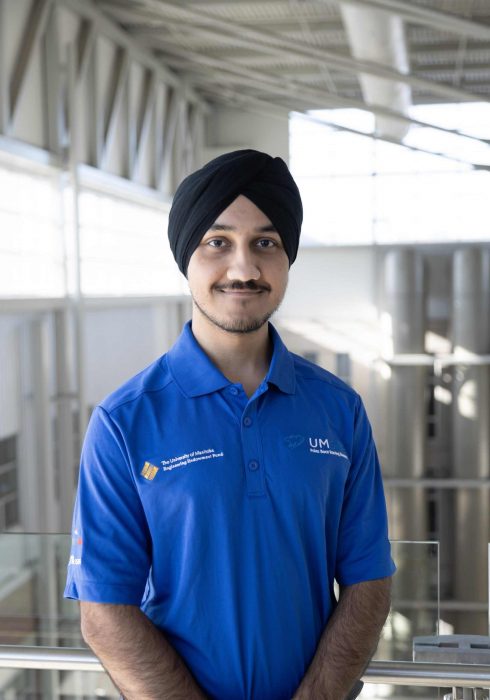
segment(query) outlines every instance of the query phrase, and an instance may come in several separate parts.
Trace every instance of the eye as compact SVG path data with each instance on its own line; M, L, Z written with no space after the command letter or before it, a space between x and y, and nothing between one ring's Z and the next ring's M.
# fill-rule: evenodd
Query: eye
M226 241L224 239L218 238L213 238L206 241L206 245L207 245L214 248L222 248L226 245Z
M271 239L263 238L264 239L260 239L257 241L257 245L261 248L265 249L269 249L277 246L277 242Z

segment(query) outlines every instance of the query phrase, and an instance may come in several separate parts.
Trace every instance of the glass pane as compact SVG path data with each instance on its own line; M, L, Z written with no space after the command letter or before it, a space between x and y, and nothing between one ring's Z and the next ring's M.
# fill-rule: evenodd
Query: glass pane
M0 534L0 586L2 593L0 600L0 644L13 644L24 645L85 647L79 631L79 619L78 604L64 600L62 596L65 583L67 562L69 557L70 539L69 535L32 535L12 533Z
M85 647L79 630L79 608L77 603L62 598L71 541L69 535L33 535L6 533L0 535L0 587L3 594L0 598L0 644L64 647ZM392 552L398 571L394 578L392 610L384 629L375 660L412 660L412 637L438 634L439 616L439 544L435 542L409 542L393 541ZM36 698L51 700L58 698L76 699L118 696L110 680L104 673L88 672L29 671L8 669L0 669L0 696L2 700ZM435 698L443 696L437 688L425 688L367 684L360 698Z
M166 235L169 214L164 207L148 206L117 197L82 189L79 200L82 291L88 295L166 295L186 293L188 285L175 264Z
M7 495L16 491L17 489L17 474L14 465L7 465L6 467L0 468L0 497Z
M0 669L0 700L92 700L96 698L119 698L119 694L107 674L100 672L88 672L37 670L20 670Z
M438 634L440 590L439 542L429 542L392 541L392 556L398 570L393 578L392 605L389 617L385 624L374 660L393 660L412 661L412 637ZM436 687L398 686L383 684L366 684L358 700L389 698L417 698L425 700L443 698L445 692Z
M382 637L375 658L381 660L412 660L412 639L417 636L437 635L440 612L439 543L430 541L422 542L392 541L392 556L397 567L397 572L393 579L392 598L392 608L388 619L383 630Z
M64 251L59 184L55 175L41 175L0 164L0 296L5 297L61 297L65 294L64 271Z
M359 110L314 110L308 116L293 114L290 119L290 165L302 195L304 207L303 239L301 244L339 245L488 240L489 226L486 210L486 194L490 181L490 172L473 169L470 163L489 164L490 146L452 134L443 134L432 128L412 128L403 140L406 146L373 139L374 120L372 115ZM485 103L472 103L461 110L462 105L414 105L411 109L412 117L436 124L454 124L464 132L488 139L489 131L488 121L489 105ZM330 125L334 122L367 135L336 130ZM435 152L445 153L449 157L439 157Z

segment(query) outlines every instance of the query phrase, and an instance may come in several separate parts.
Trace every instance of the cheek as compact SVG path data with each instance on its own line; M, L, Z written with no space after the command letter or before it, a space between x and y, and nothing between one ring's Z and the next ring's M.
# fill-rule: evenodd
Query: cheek
M196 251L191 257L188 267L187 274L188 286L192 293L202 293L207 291L212 285L218 281L220 274L220 270L216 260L206 260L200 251Z
M280 262L276 261L276 263L273 268L270 269L270 275L271 281L274 280L275 286L278 288L286 288L288 282L289 270L289 259L285 253L281 257Z

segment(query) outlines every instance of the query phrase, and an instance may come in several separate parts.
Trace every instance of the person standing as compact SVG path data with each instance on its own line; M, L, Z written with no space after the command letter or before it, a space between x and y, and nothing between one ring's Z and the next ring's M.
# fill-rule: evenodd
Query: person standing
M169 217L169 244L192 295L192 317L171 349L96 406L85 437L73 523L73 540L65 596L80 600L82 634L127 700L185 699L248 700L341 700L358 695L360 678L374 651L389 610L391 577L395 569L391 559L381 473L369 422L360 396L331 373L288 351L270 320L286 293L289 270L297 255L302 219L301 195L283 160L248 149L223 154L186 178L176 191ZM338 602L334 594L335 579L341 587Z

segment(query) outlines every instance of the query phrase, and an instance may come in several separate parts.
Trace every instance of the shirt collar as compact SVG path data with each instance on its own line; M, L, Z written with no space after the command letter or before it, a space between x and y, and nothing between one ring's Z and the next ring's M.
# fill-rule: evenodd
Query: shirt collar
M167 354L168 365L171 373L176 382L185 395L189 397L195 397L211 393L232 384L214 364L199 345L192 332L191 321L187 321L179 337ZM276 329L269 322L269 331L273 346L273 353L269 369L265 381L273 384L286 394L293 394L295 390L295 375L293 358L283 343Z

